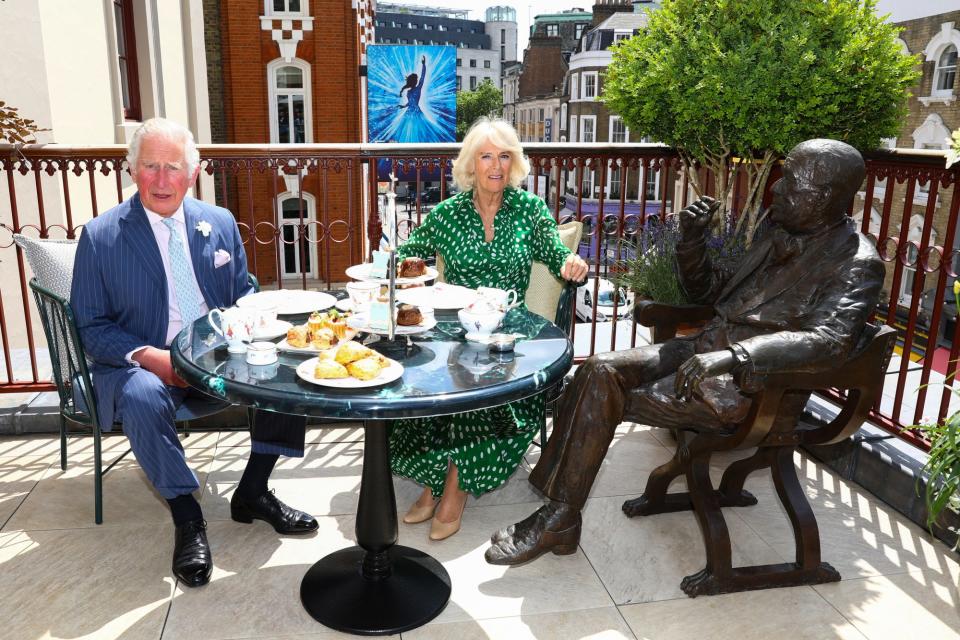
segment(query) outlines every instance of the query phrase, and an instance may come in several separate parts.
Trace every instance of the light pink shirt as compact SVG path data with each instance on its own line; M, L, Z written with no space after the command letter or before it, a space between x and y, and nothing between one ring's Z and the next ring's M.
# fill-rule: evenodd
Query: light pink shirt
M170 231L163 222L163 216L144 208L158 245L167 283L168 299L168 329L165 341L166 346L170 345L183 326L171 271L169 249ZM170 217L176 222L187 257L191 257L190 249L182 203L179 209ZM209 311L197 281L195 272L191 270L193 284L196 288L196 295L200 303L200 312L205 315ZM132 359L132 355L144 348L146 344L133 350L126 355L127 361L136 364Z

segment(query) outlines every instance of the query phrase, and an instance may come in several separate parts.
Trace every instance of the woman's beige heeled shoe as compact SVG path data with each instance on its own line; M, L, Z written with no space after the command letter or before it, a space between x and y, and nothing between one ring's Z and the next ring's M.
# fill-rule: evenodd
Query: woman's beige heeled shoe
M433 517L438 501L433 501L432 504L425 506L420 506L415 502L403 517L403 522L409 524L415 524L423 522Z
M429 536L430 540L438 541L443 540L452 536L460 530L462 518L466 503L466 498L461 507L460 513L454 521L450 522L439 521L438 517L434 516L431 523L431 528Z

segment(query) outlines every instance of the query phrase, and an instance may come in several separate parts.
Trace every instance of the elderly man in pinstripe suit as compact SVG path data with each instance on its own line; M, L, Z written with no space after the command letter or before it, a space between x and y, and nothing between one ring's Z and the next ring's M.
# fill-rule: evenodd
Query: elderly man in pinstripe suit
M95 361L92 371L100 423L107 428L120 421L141 467L170 507L176 529L173 562L174 575L189 587L207 584L213 566L201 509L193 493L200 485L187 463L173 423L176 408L193 390L173 371L168 347L182 327L213 308L233 305L238 298L252 292L247 279L246 257L235 220L229 211L185 196L199 174L199 156L191 132L176 123L159 118L146 121L132 138L127 161L139 192L86 225L80 239L76 258L71 299L86 354ZM250 523L254 517L269 522L279 533L305 533L317 529L317 520L280 502L266 487L278 455L303 456L305 417L258 411L252 430L252 453L230 505L233 520Z

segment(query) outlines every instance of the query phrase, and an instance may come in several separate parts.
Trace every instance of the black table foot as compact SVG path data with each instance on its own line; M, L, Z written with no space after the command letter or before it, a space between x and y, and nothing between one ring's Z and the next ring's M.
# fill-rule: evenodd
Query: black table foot
M388 552L391 560L390 574L387 578L371 579L363 577L362 562L367 552L358 546L335 552L316 562L304 576L300 591L302 603L312 617L328 627L345 632L363 635L388 635L412 629L427 623L441 612L449 600L451 585L448 573L437 560L418 550L402 546L392 546Z

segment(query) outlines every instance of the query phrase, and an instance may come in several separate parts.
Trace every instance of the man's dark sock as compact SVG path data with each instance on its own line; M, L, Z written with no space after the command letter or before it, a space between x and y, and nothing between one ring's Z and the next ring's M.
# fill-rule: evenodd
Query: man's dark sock
M167 499L175 525L180 526L190 521L202 519L202 511L200 505L194 497L192 493L188 494L180 495L172 499Z
M248 462L238 485L237 490L243 498L253 499L268 491L268 480L279 457L275 454L251 453Z

